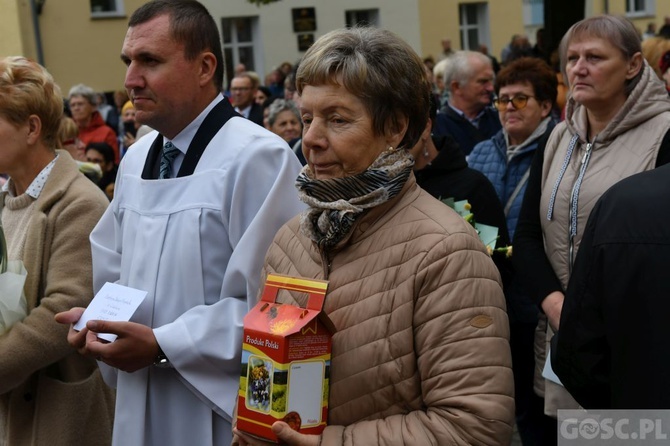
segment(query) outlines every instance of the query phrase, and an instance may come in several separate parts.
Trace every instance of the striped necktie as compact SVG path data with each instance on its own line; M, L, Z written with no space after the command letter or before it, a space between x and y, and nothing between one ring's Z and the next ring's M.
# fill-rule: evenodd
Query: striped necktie
M175 146L169 141L165 143L162 153L160 166L159 179L163 179L170 178L172 169L172 163L179 153L179 149Z

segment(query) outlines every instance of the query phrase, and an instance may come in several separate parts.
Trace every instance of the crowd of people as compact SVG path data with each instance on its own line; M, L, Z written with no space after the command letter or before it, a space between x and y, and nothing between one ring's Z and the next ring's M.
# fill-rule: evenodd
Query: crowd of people
M341 28L321 36L296 64L284 63L264 79L240 64L225 91L223 56L217 24L202 3L191 0L151 0L132 13L120 54L127 68L124 88L109 98L80 83L64 95L45 67L19 56L0 58L0 134L5 142L0 171L7 176L0 201L2 256L25 265L26 316L0 334L5 353L0 360L0 444L72 445L264 445L269 443L236 428L243 318L256 302L267 274L277 274L329 281L324 311L333 325L327 424L320 435L306 435L280 420L271 426L279 442L293 446L368 445L508 445L516 428L523 445L556 445L558 409L661 409L669 406L667 348L663 331L667 291L663 268L670 263L665 207L670 156L670 99L663 79L670 67L670 48L662 34L642 36L628 20L610 14L586 18L568 29L554 58L546 52L541 31L533 48L524 36L514 36L499 63L484 47L476 51L454 50L446 38L437 64L422 58L394 32L370 27ZM81 331L73 328L96 293L109 281L148 292L130 320L90 320ZM476 221L496 228L502 253L484 246L474 225L444 202L467 200ZM278 303L305 306L307 295L280 293ZM116 334L114 343L100 339L97 333ZM560 381L545 373L552 366Z

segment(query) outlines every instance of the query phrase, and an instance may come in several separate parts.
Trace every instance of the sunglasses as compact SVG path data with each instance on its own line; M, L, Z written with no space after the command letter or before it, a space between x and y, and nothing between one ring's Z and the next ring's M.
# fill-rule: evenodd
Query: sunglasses
M498 98L496 98L493 102L495 106L499 111L503 111L507 109L508 104L511 102L515 110L520 110L526 107L528 102L528 98L534 98L533 96L521 95L517 95L511 98L505 96Z

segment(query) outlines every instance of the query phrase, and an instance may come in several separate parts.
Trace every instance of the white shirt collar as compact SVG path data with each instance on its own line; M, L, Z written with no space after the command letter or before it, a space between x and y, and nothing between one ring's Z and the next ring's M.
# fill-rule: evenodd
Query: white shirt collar
M59 156L57 153L55 157L49 164L44 167L27 188L25 193L35 199L39 197L50 174L54 167L55 163ZM6 183L2 186L2 191L9 193L10 196L14 196L13 180L10 177Z
M235 111L236 111L246 118L248 119L250 114L250 113L253 103L244 108L245 109L240 109L237 107L235 107Z

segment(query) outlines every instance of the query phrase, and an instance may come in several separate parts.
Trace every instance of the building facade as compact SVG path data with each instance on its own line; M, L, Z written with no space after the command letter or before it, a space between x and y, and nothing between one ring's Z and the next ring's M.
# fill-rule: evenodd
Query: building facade
M292 64L299 59L311 42L330 30L359 23L366 23L392 30L403 38L423 57L440 55L442 39L451 39L453 49L476 49L481 44L487 45L492 55L497 56L513 34L527 34L532 42L536 30L542 26L544 0L284 0L258 6L245 0L201 0L209 9L220 27L228 72L238 63L243 63L263 77L286 60ZM125 69L119 57L129 15L145 0L0 0L0 56L19 54L38 60L47 67L66 93L72 85L84 82L100 92L122 89ZM661 27L664 16L670 16L670 0L586 0L585 16L603 13L627 15L642 32L651 21Z

